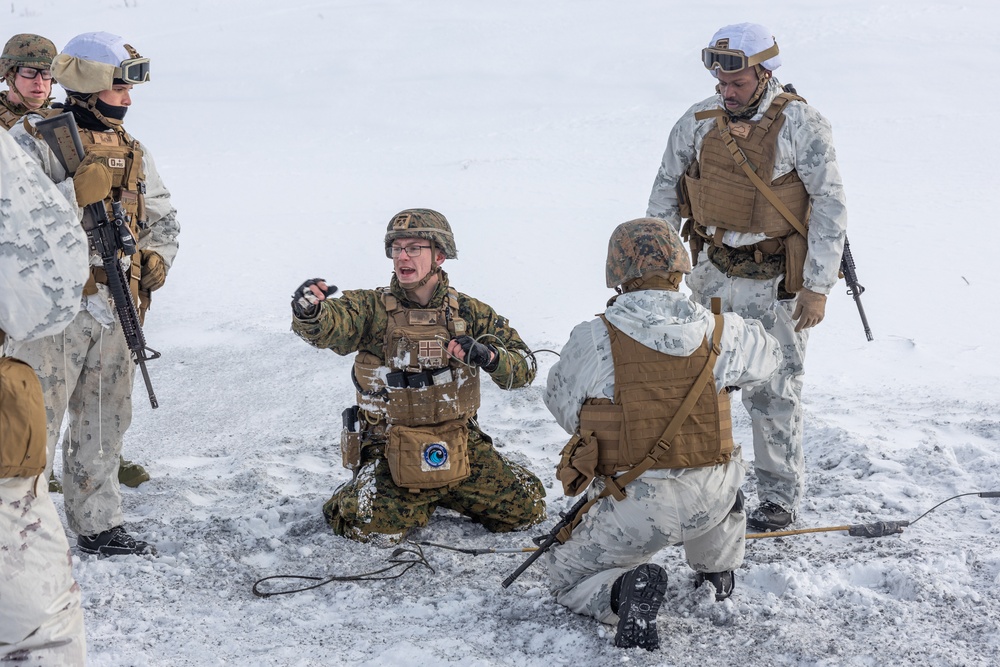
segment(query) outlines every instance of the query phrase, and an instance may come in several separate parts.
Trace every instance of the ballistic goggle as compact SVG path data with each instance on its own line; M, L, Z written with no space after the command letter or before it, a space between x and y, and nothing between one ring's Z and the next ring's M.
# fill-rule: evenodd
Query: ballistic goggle
M146 82L150 80L150 62L149 58L132 58L122 62L118 68L115 68L115 78L120 79L128 84L138 84Z
M776 41L772 46L748 58L743 51L725 48L707 47L702 50L702 57L705 67L710 70L717 69L725 73L734 73L758 64L779 54L779 50Z

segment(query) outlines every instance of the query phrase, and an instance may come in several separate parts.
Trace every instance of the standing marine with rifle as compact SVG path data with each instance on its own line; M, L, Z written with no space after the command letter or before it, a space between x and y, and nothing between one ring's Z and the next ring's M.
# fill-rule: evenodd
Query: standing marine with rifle
M708 580L714 587L716 600L728 599L734 588L734 570L743 562L746 524L740 488L746 471L739 448L733 443L728 389L762 383L772 376L782 359L777 341L756 321L711 312L678 291L683 275L692 270L687 252L675 229L663 220L647 218L620 224L610 238L606 267L607 285L618 292L601 316L576 326L548 377L545 403L562 427L571 434L556 472L568 496L587 491L589 500L578 512L578 524L567 526L548 555L549 576L558 602L572 610L617 625L615 646L657 648L656 616L667 586L666 571L649 560L664 548L682 544L697 587Z
M139 322L149 307L151 293L162 286L178 249L179 226L170 199L147 149L124 130L123 119L131 103L132 87L149 80L149 61L117 35L102 32L81 34L71 40L53 62L53 75L69 93L60 113L73 115L78 136L63 137L73 144L78 137L85 154L79 165L66 160L69 153L54 154L36 125L58 121L58 116L44 121L30 113L10 133L70 199L85 208L82 223L92 240L91 278L84 290L83 308L63 333L14 347L14 353L37 369L45 395L48 421L48 467L50 471L66 409L69 413L63 448L63 482L67 521L82 552L103 555L149 553L153 546L135 539L124 529L118 473L123 438L132 418L131 395L136 362L149 360L140 329L132 316L137 302ZM151 404L157 406L147 378ZM118 267L107 255L118 257Z
M695 266L687 282L695 300L706 306L714 296L722 299L722 310L757 319L779 340L785 361L771 381L741 394L752 421L758 505L748 516L748 523L754 530L779 530L791 525L804 492L802 380L809 329L823 320L827 296L837 281L846 237L847 209L829 122L802 98L777 82L772 72L781 65L778 46L770 31L760 25L745 23L721 28L702 52L703 64L717 81L716 94L690 107L673 127L650 197L646 215L665 219L681 232L690 244Z

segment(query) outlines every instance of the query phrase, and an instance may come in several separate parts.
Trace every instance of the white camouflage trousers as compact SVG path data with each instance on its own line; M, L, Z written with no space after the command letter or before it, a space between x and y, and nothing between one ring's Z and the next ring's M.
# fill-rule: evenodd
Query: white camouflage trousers
M611 611L611 590L615 580L627 571L650 560L654 554L669 546L683 545L688 565L697 572L719 572L737 569L744 562L746 518L744 510L733 511L739 489L744 479L745 469L738 449L729 464L688 470L663 478L646 474L626 486L626 498L620 502L606 496L592 506L565 544L555 546L546 554L551 588L558 602L576 613L591 616L605 623L617 623L617 615Z
M134 373L134 365L118 321L105 329L88 311L82 310L62 333L15 346L12 354L30 364L38 374L44 395L47 415L47 475L52 469L56 447L63 425L64 414L68 411L62 455L65 509L69 528L78 534L95 535L123 523L120 488L117 474L124 433L130 425L132 416L131 392Z
M79 666L85 664L85 640L80 588L73 578L69 545L56 509L48 494L47 479L41 478L0 478L0 662L33 667L63 665Z
M730 277L718 270L702 251L697 264L685 279L694 299L709 308L712 297L721 297L723 312L733 312L743 317L759 320L767 332L778 340L784 359L772 379L764 384L742 389L742 401L751 418L758 497L761 502L772 501L789 510L796 510L804 493L803 419L801 395L808 330L796 333L794 329L796 322L791 319L796 300L777 301L777 286L782 277L765 280Z

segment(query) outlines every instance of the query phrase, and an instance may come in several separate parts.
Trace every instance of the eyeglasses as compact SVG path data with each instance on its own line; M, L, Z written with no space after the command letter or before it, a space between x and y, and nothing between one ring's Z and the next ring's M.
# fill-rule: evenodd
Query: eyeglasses
M52 74L50 69L41 69L24 66L17 67L17 74L22 77L28 79L33 79L40 76L42 80L47 81L52 79Z
M119 78L125 82L131 84L139 84L150 80L150 62L148 58L134 58L123 61L119 67L115 71L116 78Z
M778 46L776 41L771 47L748 58L742 50L727 49L714 47L707 47L702 50L702 59L705 67L710 70L718 69L725 73L734 73L758 64L779 54Z
M411 258L418 257L421 253L423 249L429 249L431 245L411 245L406 247L398 246L391 246L391 256L395 258L400 256L403 251L405 250L407 256Z

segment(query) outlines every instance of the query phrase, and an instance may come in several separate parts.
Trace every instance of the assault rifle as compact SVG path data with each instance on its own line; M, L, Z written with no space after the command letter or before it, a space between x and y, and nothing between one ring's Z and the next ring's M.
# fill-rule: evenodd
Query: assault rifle
M556 542L558 535L563 528L571 524L587 502L586 494L566 512L560 514L561 519L548 534L542 536L536 540L538 547L515 571L502 582L502 587L507 588L536 560Z
M121 328L134 361L140 368L152 408L158 408L158 402L152 388L145 362L161 357L160 353L147 347L136 308L129 289L127 280L118 257L118 251L130 256L137 252L136 241L127 225L127 216L120 201L112 201L113 220L109 219L104 202L97 202L86 206L82 224L96 251L100 254L107 281ZM73 113L61 113L53 117L38 121L35 126L37 130L68 174L72 176L80 165L85 155Z
M849 242L845 235L845 240L840 269L845 278L848 289L847 294L852 296L857 306L867 340L872 342L873 338L860 297L865 290L863 286L859 284L856 272L855 263L850 248Z

